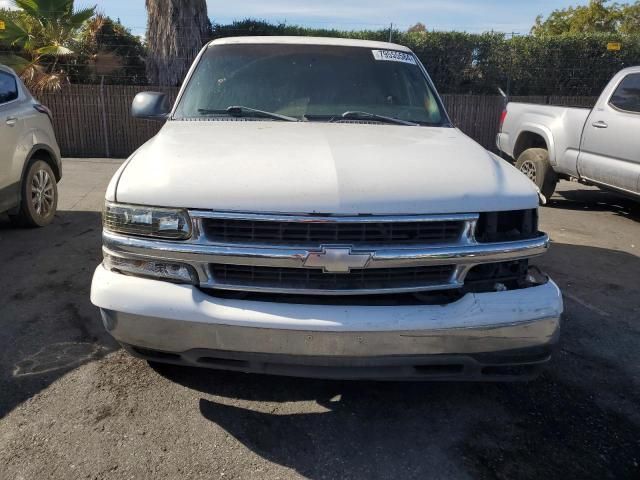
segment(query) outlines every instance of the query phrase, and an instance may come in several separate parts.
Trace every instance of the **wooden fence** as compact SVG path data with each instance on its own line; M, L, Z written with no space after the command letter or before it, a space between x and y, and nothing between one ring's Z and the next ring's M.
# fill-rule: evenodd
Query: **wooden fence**
M125 158L158 131L162 124L157 122L134 119L129 114L132 99L138 92L146 90L165 91L174 100L178 88L110 85L71 85L64 88L61 92L42 94L38 96L39 101L51 109L55 132L64 157L106 157ZM443 95L444 102L453 122L464 132L488 149L495 150L495 137L497 133L500 114L505 104L501 96L465 95ZM513 101L565 105L592 106L596 99L592 97L514 97Z
M100 85L68 85L61 92L36 95L39 101L52 111L54 128L63 156L72 157L106 157L125 158L147 140L157 133L161 125L157 122L134 119L130 115L130 107L135 94L151 88L142 86ZM154 91L164 91L175 97L178 88L153 87Z

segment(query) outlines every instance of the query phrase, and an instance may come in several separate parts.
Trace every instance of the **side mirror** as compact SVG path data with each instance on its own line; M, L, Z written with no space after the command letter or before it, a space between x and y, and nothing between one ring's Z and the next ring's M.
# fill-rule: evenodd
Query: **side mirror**
M137 118L160 121L166 120L171 110L171 107L168 96L164 93L158 92L141 92L136 95L132 103L131 112L132 116Z

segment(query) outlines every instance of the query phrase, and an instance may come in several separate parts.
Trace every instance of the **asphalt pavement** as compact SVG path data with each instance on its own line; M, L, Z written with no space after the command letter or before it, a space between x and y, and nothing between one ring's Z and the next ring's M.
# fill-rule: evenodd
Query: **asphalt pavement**
M103 329L98 312L89 302L91 275L101 260L100 212L107 183L121 162L114 160L65 160L59 213L50 227L36 230L15 229L4 216L0 218L0 479L248 478L271 479L305 478L318 479L459 479L638 479L640 470L640 204L573 182L562 182L557 193L541 211L541 228L550 234L554 244L546 256L536 261L562 288L566 310L560 347L544 374L534 382L509 384L340 382L264 376L175 367L152 367L125 354Z

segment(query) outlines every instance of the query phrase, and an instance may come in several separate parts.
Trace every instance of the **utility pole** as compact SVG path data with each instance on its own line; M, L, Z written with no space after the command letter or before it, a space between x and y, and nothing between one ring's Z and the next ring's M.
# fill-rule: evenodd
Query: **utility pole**
M390 44L392 41L393 27L393 23L390 24L389 33L389 38L388 40Z

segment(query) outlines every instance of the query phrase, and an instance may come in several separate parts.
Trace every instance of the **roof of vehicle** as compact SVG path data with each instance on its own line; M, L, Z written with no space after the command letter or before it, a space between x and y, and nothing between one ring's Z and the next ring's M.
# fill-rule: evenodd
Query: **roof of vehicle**
M630 73L640 73L640 65L636 65L638 66L634 66L628 67L620 71L619 73L629 74Z
M412 50L404 46L393 43L345 38L323 37L287 36L246 36L244 37L230 37L217 39L210 42L208 46L232 44L292 44L315 45L332 45L337 46L360 47L376 49L386 49L409 52Z

